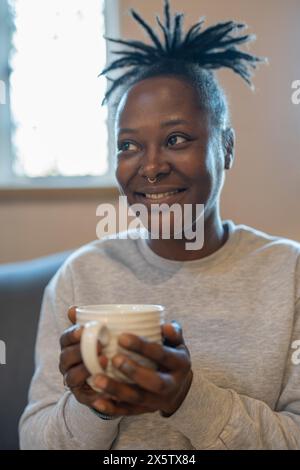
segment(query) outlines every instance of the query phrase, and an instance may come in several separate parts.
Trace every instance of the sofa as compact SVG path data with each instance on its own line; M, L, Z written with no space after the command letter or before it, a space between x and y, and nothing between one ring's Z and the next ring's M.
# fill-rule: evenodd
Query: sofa
M19 449L18 433L18 423L27 401L28 390L34 369L34 348L40 310L44 288L55 273L71 252L67 251L25 262L6 264L0 264L0 343L1 347L0 368L0 450Z

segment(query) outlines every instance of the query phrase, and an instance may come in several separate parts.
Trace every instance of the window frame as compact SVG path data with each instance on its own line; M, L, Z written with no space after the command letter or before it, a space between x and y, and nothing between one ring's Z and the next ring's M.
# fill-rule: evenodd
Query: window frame
M25 177L14 175L12 168L13 159L12 136L13 130L10 107L9 92L9 76L10 72L9 59L9 55L11 44L11 39L13 32L13 22L5 22L6 28L2 28L2 38L0 33L0 39L4 45L4 49L2 54L0 54L0 79L5 82L6 94L6 100L5 104L0 104L0 138L0 190L37 189L51 189L111 188L116 186L115 172L116 158L116 152L114 138L113 113L112 107L108 104L108 170L106 174L98 176L57 176L35 177ZM120 37L120 7L119 0L104 0L104 6L105 16L104 20L105 26L105 35L111 37ZM0 17L4 18L7 13L9 0L0 0ZM107 62L110 62L111 56L112 44L107 41L106 44Z

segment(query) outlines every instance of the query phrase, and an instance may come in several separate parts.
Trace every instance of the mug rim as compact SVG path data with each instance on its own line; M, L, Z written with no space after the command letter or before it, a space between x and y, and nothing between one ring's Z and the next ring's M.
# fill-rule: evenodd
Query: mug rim
M164 306L156 304L94 304L96 305L90 304L92 305L76 306L76 313L83 314L115 315L128 315L147 314L159 312L164 312L165 308Z

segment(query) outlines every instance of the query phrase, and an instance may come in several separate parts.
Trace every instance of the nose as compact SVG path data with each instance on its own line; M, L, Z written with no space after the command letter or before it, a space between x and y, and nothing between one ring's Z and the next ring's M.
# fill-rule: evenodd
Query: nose
M153 145L148 147L145 151L141 160L140 166L138 171L138 175L145 178L150 178L152 179L157 178L160 176L169 174L171 170L170 163L166 159L162 151L158 147Z

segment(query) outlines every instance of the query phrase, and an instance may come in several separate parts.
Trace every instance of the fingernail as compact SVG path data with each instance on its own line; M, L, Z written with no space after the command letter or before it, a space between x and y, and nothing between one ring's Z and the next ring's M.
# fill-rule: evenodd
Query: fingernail
M129 335L125 334L121 334L119 338L119 342L120 342L122 346L126 347L130 347L132 343L132 341Z
M172 320L171 323L175 330L179 333L182 331L181 325L175 320Z
M116 356L113 360L113 365L114 363L115 367L120 368L123 364L125 360L126 359L122 356Z
M102 412L100 411L104 412L108 410L106 403L101 400L101 399L96 401L91 405L99 411Z
M121 369L121 370L127 374L133 374L135 371L135 367L131 365L131 364L126 361L122 364Z
M95 377L95 379L93 381L96 387L98 387L102 389L105 389L108 383L107 378L102 376L97 376L99 377Z
M106 369L108 365L108 358L106 356L102 355L101 355L99 359L100 364L102 368L102 369Z
M134 372L135 371L135 367L131 364L128 361L125 357L121 356L116 356L113 361L114 366L120 369L124 372L130 374Z

